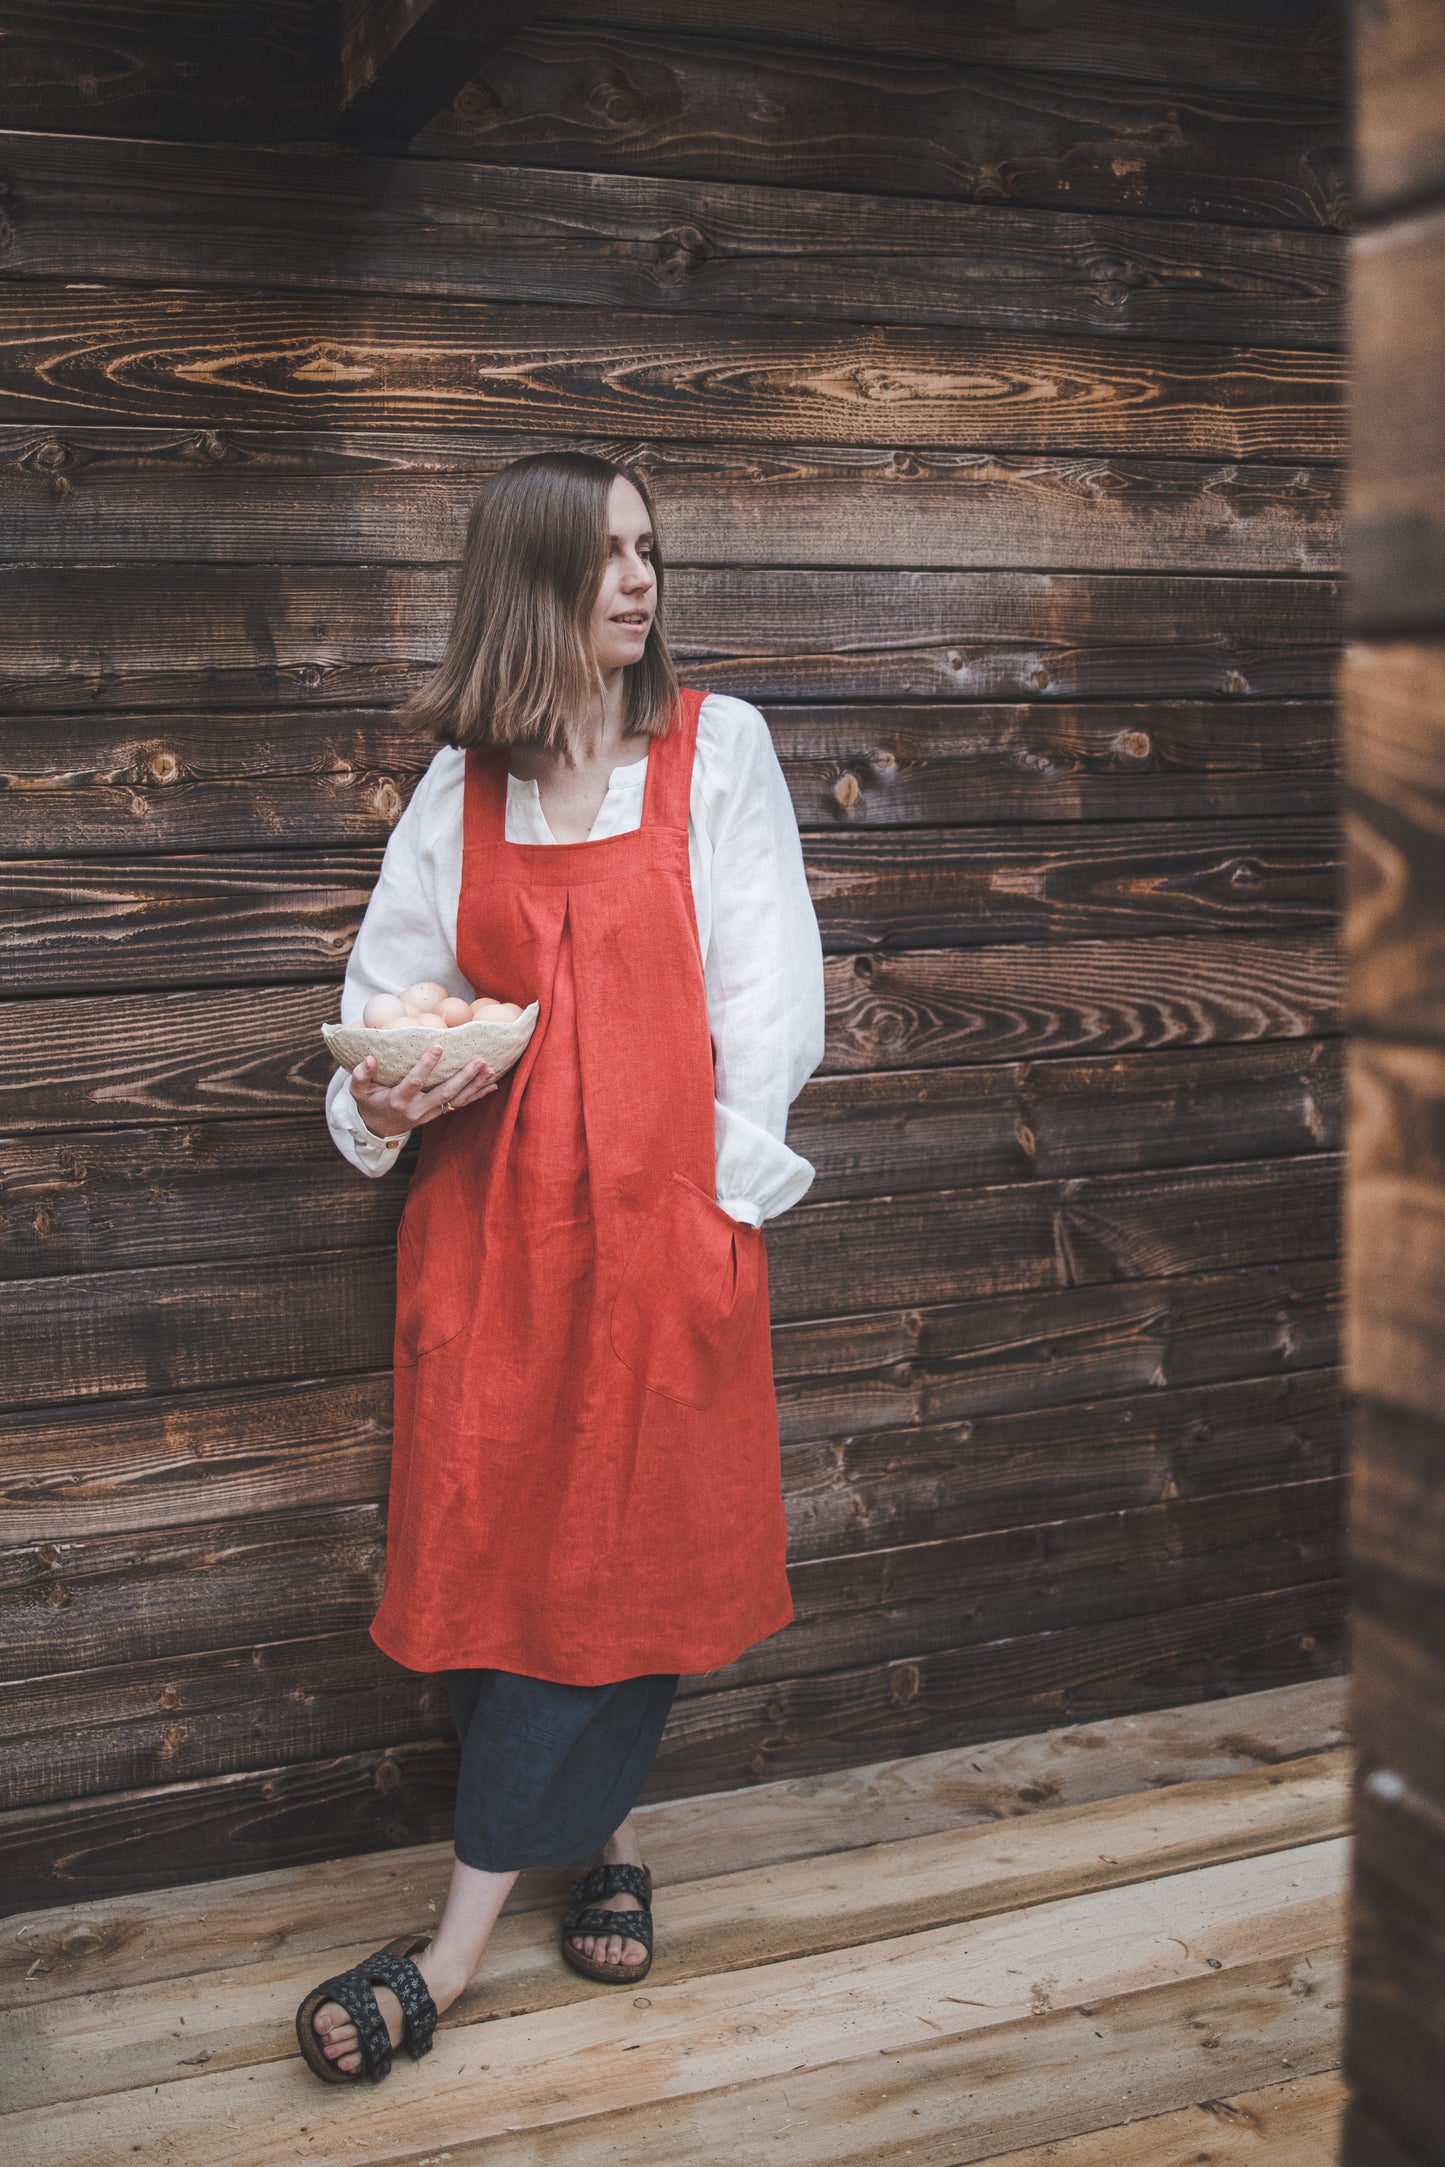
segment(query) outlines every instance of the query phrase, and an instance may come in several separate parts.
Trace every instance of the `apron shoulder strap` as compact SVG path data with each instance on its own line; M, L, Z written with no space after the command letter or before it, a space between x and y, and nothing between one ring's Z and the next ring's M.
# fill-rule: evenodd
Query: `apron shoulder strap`
M657 824L688 829L694 756L700 707L706 695L701 689L682 687L672 727L665 737L653 739L649 750L650 781L652 793L647 818Z

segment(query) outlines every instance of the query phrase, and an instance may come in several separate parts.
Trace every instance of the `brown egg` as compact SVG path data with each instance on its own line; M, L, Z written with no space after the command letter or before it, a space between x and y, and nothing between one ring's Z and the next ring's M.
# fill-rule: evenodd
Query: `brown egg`
M438 1011L445 1025L449 1027L455 1027L466 1023L472 1019L472 1008L470 1003L456 996L449 996L440 1003Z
M482 996L471 1002L470 1015L472 1019L486 1018L496 1021L497 1013L504 1005L491 996Z
M517 1020L523 1012L519 1004L512 1002L499 1003L493 1014L493 1020L500 1022Z
M378 1027L385 1030L408 1029L414 1027L415 1020L412 1015L405 1012L391 1019Z
M405 989L401 997L404 1003L418 1015L435 1015L448 995L446 987L436 982L418 982Z
M363 1010L362 1025L368 1028L382 1028L394 1021L403 1018L406 1012L402 1001L395 995L379 993L369 998Z
M435 1012L423 1012L410 1019L415 1027L433 1031L444 1031L446 1026L440 1014Z

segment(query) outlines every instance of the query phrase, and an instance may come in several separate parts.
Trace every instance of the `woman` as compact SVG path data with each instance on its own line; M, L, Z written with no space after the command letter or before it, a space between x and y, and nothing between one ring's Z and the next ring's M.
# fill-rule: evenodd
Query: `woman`
M424 1131L398 1238L394 1432L385 1590L370 1633L403 1666L444 1673L462 1746L451 1890L435 1937L406 1936L306 1997L296 2021L307 2062L330 2082L385 2075L397 2043L416 2057L472 1974L519 1869L596 1864L572 1889L561 1954L587 1976L631 1984L651 1963L650 1881L630 1814L656 1753L680 1675L720 1667L791 1620L762 1224L799 1200L815 1170L785 1143L787 1108L824 1052L823 960L792 807L763 716L745 700L679 690L661 624L663 573L648 490L634 474L590 455L548 453L515 461L483 488L469 527L455 618L441 666L410 712L442 744L395 829L345 977L342 1020L357 1021L368 997L432 978L453 993L540 1004L532 1040L502 1080L474 1061L443 1086L429 1084L435 1047L392 1089L378 1085L372 1056L331 1080L327 1119L340 1150L365 1174L384 1175L413 1130Z

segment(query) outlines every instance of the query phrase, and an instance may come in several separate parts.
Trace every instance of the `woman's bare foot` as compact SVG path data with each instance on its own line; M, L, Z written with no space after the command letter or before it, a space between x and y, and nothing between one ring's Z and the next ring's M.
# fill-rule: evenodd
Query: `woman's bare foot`
M327 2058L346 2073L361 2069L362 2063L355 2023L343 2006L329 2000L316 2011L312 2024ZM433 1953L434 1945L413 1960L421 1973L439 2015L456 2000L467 1981L456 1982L438 1967ZM391 1989L377 1983L372 1990L394 2048L400 2045L404 2026L401 2005Z
M615 1933L610 1935L574 1934L568 1937L573 1947L595 1961L614 1964L641 1965L649 1954L645 1944ZM600 1856L602 1863L643 1864L641 1847L630 1815L603 1847ZM603 1900L605 1909L621 1911L643 1908L638 1899L625 1890Z

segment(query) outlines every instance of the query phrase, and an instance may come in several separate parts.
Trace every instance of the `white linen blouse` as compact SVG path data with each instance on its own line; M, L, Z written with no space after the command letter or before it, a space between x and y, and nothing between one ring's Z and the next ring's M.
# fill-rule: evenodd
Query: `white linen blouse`
M715 1060L716 1197L723 1210L755 1226L797 1202L814 1179L815 1167L785 1143L788 1108L823 1057L825 1018L822 946L791 799L763 713L742 698L710 692L700 705L690 796L689 857ZM365 1003L375 992L398 993L414 982L433 979L465 999L475 996L456 963L456 932L462 868L464 752L442 746L432 760L394 828L345 973L340 1021L359 1024ZM349 1087L350 1070L338 1067L327 1089L328 1129L344 1157L366 1175L379 1178L397 1162L405 1138L381 1138L368 1129ZM647 755L614 769L587 842L635 829L641 824ZM535 780L508 774L505 837L517 843L554 843Z

